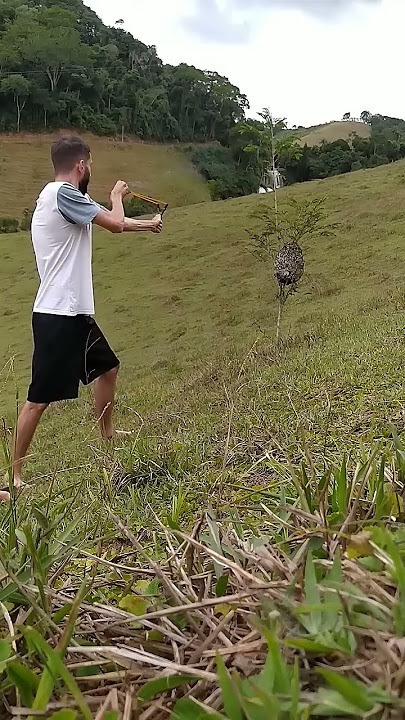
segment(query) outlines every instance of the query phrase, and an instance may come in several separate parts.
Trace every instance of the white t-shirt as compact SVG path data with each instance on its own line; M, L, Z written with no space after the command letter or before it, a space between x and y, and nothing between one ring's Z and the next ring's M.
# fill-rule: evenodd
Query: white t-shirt
M38 198L32 221L32 239L40 281L40 285L34 305L34 312L70 316L82 314L94 315L94 301L92 275L92 223L101 208L88 195L84 196L78 189L69 183L59 182L50 182L42 191Z

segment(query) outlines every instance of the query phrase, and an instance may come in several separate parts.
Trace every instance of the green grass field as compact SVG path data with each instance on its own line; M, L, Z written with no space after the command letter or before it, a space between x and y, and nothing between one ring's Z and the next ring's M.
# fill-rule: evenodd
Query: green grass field
M266 654L254 631L256 613L283 646L282 662L268 633L269 652L277 668L275 685L267 678L267 701L257 689L256 703L282 703L274 718L302 718L312 716L402 718L400 641L404 632L405 573L403 561L403 503L404 451L392 428L403 436L404 415L405 289L405 162L282 190L279 200L325 197L330 220L339 223L338 235L306 245L306 274L298 292L286 305L281 349L274 345L277 308L275 283L268 271L249 251L249 232L258 227L254 212L273 198L262 196L182 207L169 211L162 236L111 236L99 231L95 234L94 269L98 320L123 361L116 417L119 428L136 430L133 438L110 447L98 440L87 390L78 402L51 408L41 426L25 471L32 486L17 504L16 519L2 508L0 561L8 578L22 560L8 539L14 522L46 540L49 526L66 529L73 517L77 522L74 550L54 551L58 572L50 577L29 542L20 535L16 546L32 570L35 586L54 588L53 613L78 591L84 568L94 584L91 595L99 610L84 606L73 635L80 645L88 637L94 642L144 647L145 638L136 625L118 634L104 628L124 621L116 605L142 593L118 564L133 562L137 579L149 558L162 562L160 572L152 562L147 571L175 597L168 604L158 593L135 613L183 603L169 582L181 589L184 603L220 595L217 551L229 573L229 595L247 590L243 583L276 581L266 596L246 606L231 599L223 618L224 634L218 646L229 666L234 664L232 646L246 637L253 647L235 666L245 675L262 668ZM28 234L1 236L2 256L0 271L1 400L6 439L14 422L16 399L25 397L31 356L30 307L38 284ZM198 651L206 634L212 631L214 645L223 610L204 616L197 605L173 641L146 637L150 651L176 662L179 667L215 672L214 653ZM228 684L218 661L224 703L212 688L195 695L227 719L260 720L267 715L230 712ZM119 680L119 706L122 711L130 682L137 691L142 682L131 665L105 665L111 676L101 686L109 692ZM158 719L168 716L181 691L145 706L145 716ZM78 546L112 563L107 569L82 559ZM88 678L79 682L90 707L96 706L94 684ZM34 642L24 663L38 672L41 654ZM119 532L110 512L127 521L136 538ZM294 704L294 658L300 673L300 707ZM195 530L189 546L163 528L169 525L173 532ZM11 693L18 683L12 672L1 682L0 690ZM200 537L199 518L210 505L212 518ZM370 530L357 551L350 550L353 535ZM89 622L110 607L97 635ZM42 629L45 616L33 606L34 621ZM47 619L52 613L46 599L38 600ZM174 720L194 717L195 705L186 714L172 716ZM188 552L196 537L202 541L191 558ZM268 555L254 555L265 542ZM67 693L55 693L64 708ZM164 622L159 627L159 634L170 632ZM327 668L334 673L320 677L319 670ZM126 680L117 672L124 666Z
M168 214L162 236L142 235L111 236L103 232L95 233L94 270L98 320L122 360L121 395L119 402L119 423L137 427L139 412L147 424L149 414L157 431L170 437L171 425L177 426L177 411L188 416L186 427L205 425L208 438L217 437L221 448L227 362L240 363L255 342L259 358L273 342L277 310L276 287L266 267L250 254L248 230L255 226L254 210L273 199L253 196L244 199L179 208ZM405 165L399 164L300 186L281 192L281 199L326 196L330 219L341 224L336 238L321 240L306 249L306 274L298 294L290 300L284 319L284 335L290 341L282 364L267 361L261 369L274 391L265 422L278 427L279 440L294 442L291 433L297 419L280 378L294 376L295 403L304 417L323 413L328 392L336 406L336 431L331 427L331 441L342 445L341 427L347 425L350 446L354 440L349 431L357 422L370 438L376 425L379 435L394 415L401 415L402 380L401 365L402 351L401 327L405 287L404 221L401 209L405 196ZM16 382L21 400L26 392L31 358L30 310L38 283L29 236L25 233L2 237L1 308L0 319L3 411L11 424ZM81 432L88 434L88 424L79 422L84 405L80 403L50 412L40 432L30 472L46 472L46 455L52 456L54 443L65 428L77 428L79 436L66 438L65 448L76 448ZM309 423L311 434L323 436L323 421ZM199 385L186 400L183 387ZM321 386L309 400L306 392L315 384ZM9 359L13 357L14 379L8 374ZM353 379L366 370L367 383ZM216 399L207 417L204 396L209 404ZM392 365L392 376L388 381L386 368ZM238 419L245 431L245 416ZM43 450L48 437L49 453ZM376 402L379 412L371 412Z
M134 191L168 202L174 207L202 202L211 199L205 182L193 168L181 146L162 145L129 140L123 143L113 139L84 134L83 136L90 145L93 157L93 174L92 191L94 198L101 202L108 201L110 191L117 179L124 179ZM0 201L0 215L9 215L20 218L25 208L32 209L41 187L52 178L52 169L49 157L50 147L53 140L60 133L36 135L23 133L19 136L0 134L0 182L2 189Z

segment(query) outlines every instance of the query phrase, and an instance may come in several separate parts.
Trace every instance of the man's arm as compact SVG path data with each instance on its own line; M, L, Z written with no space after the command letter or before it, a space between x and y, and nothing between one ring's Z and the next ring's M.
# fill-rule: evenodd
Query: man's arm
M75 187L69 183L63 183L58 190L57 195L57 206L59 211L66 221L83 227L92 223L100 226L108 230L113 233L121 233L124 229L124 219L123 198L128 192L128 187L125 182L119 181L114 188L111 194L112 210L109 211L99 206L86 195L84 195Z
M156 233L160 233L162 229L163 225L161 216L160 214L151 219L124 218L124 232L141 232L150 231Z
M120 233L124 231L125 227L125 217L123 205L123 198L128 194L129 190L127 184L123 181L118 181L112 191L110 196L112 207L111 211L101 208L94 218L93 223L113 233Z

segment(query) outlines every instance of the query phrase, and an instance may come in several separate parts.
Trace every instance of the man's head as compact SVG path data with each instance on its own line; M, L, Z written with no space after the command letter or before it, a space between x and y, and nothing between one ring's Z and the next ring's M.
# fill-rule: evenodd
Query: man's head
M91 155L89 146L80 137L68 135L58 138L53 144L51 150L51 157L55 172L55 177L71 176L77 183L81 193L86 194L91 175Z

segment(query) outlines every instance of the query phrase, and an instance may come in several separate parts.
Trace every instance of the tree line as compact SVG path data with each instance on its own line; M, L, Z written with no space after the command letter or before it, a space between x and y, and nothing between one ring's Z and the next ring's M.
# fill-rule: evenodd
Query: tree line
M183 64L177 66L165 65L159 57L154 46L145 45L123 29L119 20L114 27L108 27L80 0L0 0L0 131L54 129L67 126L106 135L134 135L147 140L189 143L192 162L209 182L212 198L219 199L256 192L269 170L278 169L287 183L301 182L383 164L405 157L405 121L363 111L362 120L372 128L370 138L353 137L312 147L302 145L298 134L288 130L286 119L273 117L267 108L260 115L260 120L245 117L249 106L247 97L224 76Z
M215 146L201 147L193 151L193 162L209 183L213 199L221 199L256 192L264 178L274 166L288 184L319 179L386 164L405 158L405 120L363 111L361 118L370 128L370 135L367 139L353 133L348 140L325 141L316 146L303 145L297 133L288 130L285 119L275 119L266 108L261 114L262 120L242 120L231 129L226 148Z

